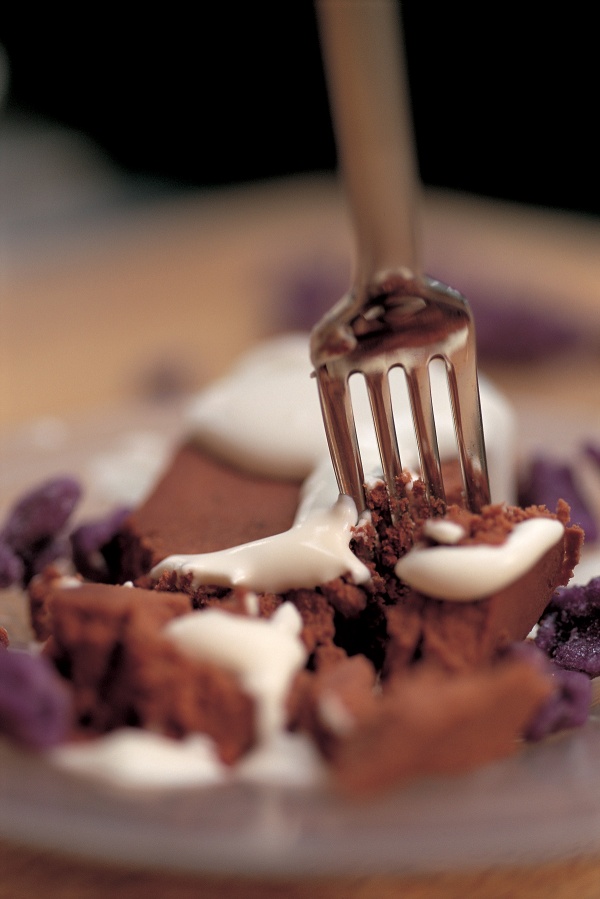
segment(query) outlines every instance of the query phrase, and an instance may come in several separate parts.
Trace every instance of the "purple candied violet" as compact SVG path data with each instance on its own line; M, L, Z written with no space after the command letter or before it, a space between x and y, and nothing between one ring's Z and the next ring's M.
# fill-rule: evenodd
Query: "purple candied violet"
M598 540L598 526L591 512L577 488L571 466L548 458L538 457L533 460L521 489L520 505L544 505L551 510L555 509L559 500L563 499L570 506L572 522L578 525L584 530L587 542Z
M107 583L115 580L118 574L118 548L116 539L124 521L131 511L129 507L119 507L103 517L83 524L74 530L70 536L73 561L78 572L89 580Z
M598 617L600 613L600 575L589 581L587 585L577 585L559 588L551 600L553 606L571 616L588 617Z
M24 572L24 565L23 561L13 550L8 544L0 540L0 588L5 588L18 583L22 583Z
M592 697L592 684L588 675L577 671L564 670L555 664L533 643L527 641L520 644L514 644L510 650L511 655L522 658L542 673L546 674L552 679L554 690L545 702L539 707L527 726L523 734L525 739L535 742L564 729L583 726L588 719Z
M71 546L62 533L81 496L80 484L71 477L63 476L48 480L26 494L13 506L6 519L0 538L0 544L8 548L20 562L11 559L6 553L0 559L0 585L3 571L5 580L12 576L12 583L27 584L31 578L56 559L71 557Z
M6 519L2 533L2 540L20 555L29 552L35 546L49 540L58 534L65 526L81 496L81 487L74 478L63 476L48 480L25 495L13 506Z
M535 742L540 740L551 734L564 729L583 726L588 719L592 696L592 685L589 676L578 671L565 670L549 663L553 666L552 676L555 686L554 692L538 710L528 725L524 734L525 739Z
M580 585L558 589L541 617L535 643L543 651L561 668L582 672L592 677L600 675L600 577L595 577L586 586Z
M71 695L67 685L44 657L31 655L22 651L0 650L0 732L16 742L31 749L45 749L63 742L68 735L72 722L72 708Z

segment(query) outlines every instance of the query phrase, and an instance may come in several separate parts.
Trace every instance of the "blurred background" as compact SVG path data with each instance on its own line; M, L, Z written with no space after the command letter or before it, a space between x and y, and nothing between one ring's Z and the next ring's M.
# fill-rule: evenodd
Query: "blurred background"
M261 337L285 328L307 328L347 289L354 250L352 234L336 175L336 156L312 2L206 3L198 16L177 4L135 16L110 2L85 13L46 4L33 10L22 4L6 4L0 15L0 288L0 421L16 423L41 415L59 415L142 395L170 396L199 386L228 368L233 358ZM516 3L490 7L406 0L401 4L420 170L425 189L423 208L424 257L427 271L465 292L476 313L480 362L509 394L537 409L540 390L574 403L566 367L575 360L593 373L600 363L600 194L596 127L597 51L589 14L577 5L527 16ZM595 379L587 375L574 400L586 408L592 391Z
M74 472L77 460L108 449L101 468L112 477L127 456L131 483L182 428L182 409L189 394L229 370L234 360L256 342L280 331L309 328L348 288L355 249L339 181L313 2L205 2L194 11L175 2L135 16L115 4L66 10L63 5L4 4L0 18L0 481L15 494L57 463ZM475 313L479 367L511 401L517 417L523 483L531 485L529 465L542 454L553 472L575 469L600 515L600 444L600 194L597 127L597 35L587 7L462 4L406 0L401 4L423 200L421 213L425 270L465 293ZM529 501L555 503L555 499L530 490ZM141 429L141 438L122 446L132 429ZM97 466L88 483L102 482Z
M110 4L98 8L91 19L46 5L32 13L25 4L11 4L0 17L0 35L9 67L3 127L55 123L84 133L118 168L146 188L220 185L311 171L334 170L335 159L313 7L311 2L206 3L198 19L175 3L158 15L129 16ZM600 212L596 125L598 73L594 30L586 8L577 4L525 15L521 5L508 3L495 7L404 0L402 6L421 175L425 184L533 204L596 213Z

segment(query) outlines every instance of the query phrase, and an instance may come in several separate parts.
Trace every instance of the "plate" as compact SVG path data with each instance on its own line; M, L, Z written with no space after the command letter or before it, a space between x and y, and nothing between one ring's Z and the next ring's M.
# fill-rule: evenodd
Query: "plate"
M236 873L250 875L315 875L453 870L469 867L540 862L600 851L600 718L596 712L585 727L527 747L512 758L459 777L427 779L368 801L351 801L328 790L247 783L213 787L148 790L120 789L56 769L47 760L0 741L0 836L34 846L95 859L194 872ZM110 506L127 486L132 502L148 488L181 433L181 409L176 404L168 407L137 406L67 421L40 421L14 432L0 444L4 478L2 508L25 488L54 473L77 473L89 487L81 512L82 517ZM152 457L146 468L139 463L143 456Z

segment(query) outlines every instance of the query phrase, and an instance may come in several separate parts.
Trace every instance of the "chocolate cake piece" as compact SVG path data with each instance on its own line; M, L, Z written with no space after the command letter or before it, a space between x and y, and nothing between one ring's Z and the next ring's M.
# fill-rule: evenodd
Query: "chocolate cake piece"
M120 580L134 580L144 575L156 564L170 554L208 552L223 549L285 531L292 525L299 501L301 482L258 477L235 469L189 443L182 446L175 455L171 464L150 495L126 520L120 535L121 559Z
M341 789L352 794L371 794L391 784L400 784L417 776L461 773L516 751L520 737L532 716L554 691L550 680L524 660L509 658L477 671L449 676L432 666L422 663L385 683L381 691L375 690L375 671L363 657L357 656L334 667L313 675L305 674L296 687L293 710L295 725L311 734L330 765L334 780Z
M191 611L190 597L182 594L143 590L133 587L76 582L47 576L37 580L32 588L37 609L44 608L43 624L51 633L44 647L44 654L71 685L78 729L83 733L98 734L124 726L142 727L176 738L198 731L214 738L221 760L230 764L251 747L255 739L254 702L243 690L233 674L213 664L183 655L162 633L164 624Z
M353 546L356 554L371 569L372 581L362 586L348 584L344 579L319 587L336 611L336 641L349 655L364 654L386 677L423 659L450 672L468 671L487 664L512 642L524 639L539 618L557 587L567 583L578 560L583 537L581 528L569 524L569 508L561 502L555 515L542 507L523 509L501 505L488 506L477 516L456 505L445 508L439 504L433 510L426 499L422 482L416 480L404 494L396 510L396 520L392 524L387 495L382 485L374 488L367 494L372 519L356 528ZM458 545L500 545L516 525L533 518L557 519L564 526L563 536L528 570L514 581L488 595L469 601L454 601L434 598L414 591L395 574L395 564L418 542L422 541L425 526L434 512L435 519L460 525L465 533ZM355 601L350 606L348 595Z

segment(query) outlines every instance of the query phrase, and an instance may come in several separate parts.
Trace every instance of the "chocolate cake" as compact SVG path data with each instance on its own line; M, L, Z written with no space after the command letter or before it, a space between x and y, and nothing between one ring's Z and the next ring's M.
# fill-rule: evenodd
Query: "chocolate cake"
M398 483L398 498L391 502L376 469L367 469L367 509L359 516L351 498L337 495L330 464L311 435L303 452L307 426L302 400L277 406L274 422L264 419L266 388L277 375L262 359L255 374L242 366L241 379L211 391L205 409L195 407L197 429L177 451L150 495L126 516L122 510L72 531L72 561L40 569L47 550L65 541L65 496L77 495L70 481L42 487L17 508L6 545L13 555L34 560L22 569L28 580L32 621L43 655L70 696L70 727L69 760L80 743L102 746L105 733L151 733L175 745L201 733L211 742L218 777L223 763L234 774L248 757L276 744L280 737L312 741L332 781L345 791L365 793L418 776L463 771L516 750L524 735L582 721L586 715L565 713L568 698L544 662L516 651L541 616L558 586L568 584L582 544L582 529L570 524L567 505L516 507L503 496L476 515L463 508L456 458L446 454L443 466L448 500L431 502L418 475L408 466ZM490 447L498 469L505 465L509 427L495 431ZM40 502L46 524L42 534L30 528ZM261 428L237 427L240 405L249 421L260 420ZM586 706L586 690L574 685L580 707ZM269 463L259 468L265 439ZM278 472L270 465L285 456ZM219 425L225 425L222 454ZM495 396L495 415L504 414ZM450 417L440 429L451 432Z
M183 594L141 590L133 587L67 581L51 568L31 586L32 619L39 638L47 637L43 653L72 686L75 731L73 737L101 733L121 727L140 727L176 738L194 732L207 733L214 741L220 758L227 763L235 762L255 741L254 702L243 690L234 675L221 667L192 659L178 651L162 633L167 622L191 611L190 599Z
M236 469L213 456L200 452L190 443L179 449L171 465L149 497L127 520L120 536L121 552L121 578L125 580L139 577L171 553L209 552L262 538L287 530L292 524L299 501L301 482L257 477Z
M458 505L429 504L422 482L405 475L393 517L382 483L368 491L369 513L347 534L351 550L367 574L359 583L345 570L331 580L281 591L253 591L252 586L203 583L157 559L166 548L183 545L204 557L223 545L260 534L263 542L291 519L291 501L299 496L298 483L245 477L223 466L190 444L176 452L171 466L146 502L124 522L120 536L125 570L135 577L136 587L73 582L50 570L30 585L32 617L39 639L48 638L43 652L72 686L77 732L90 735L134 725L177 738L200 732L212 737L220 760L232 764L260 740L260 702L228 662L220 664L205 647L187 652L186 621L199 622L210 612L245 621L251 643L256 622L267 622L291 608L298 619L296 657L281 695L281 727L311 735L340 789L367 793L418 775L461 771L513 751L535 713L553 693L551 678L509 651L512 643L523 639L543 611L556 587L567 582L578 557L581 532L568 524L568 508L562 504L555 516L545 509L490 506L476 516ZM444 528L454 528L452 553L468 547L502 547L521 524L535 520L556 524L555 539L522 574L491 594L464 601L438 599L412 588L395 573L399 559L440 546ZM173 511L182 506L185 537L176 537ZM184 638L180 644L171 641L169 621L181 624ZM270 501L257 508L257 490L263 490ZM227 472L218 486L214 475Z

